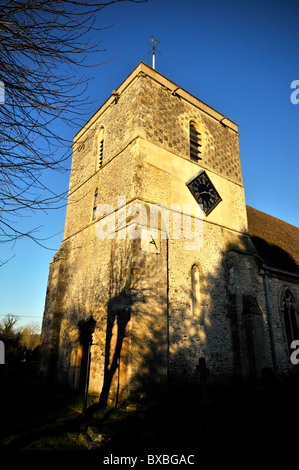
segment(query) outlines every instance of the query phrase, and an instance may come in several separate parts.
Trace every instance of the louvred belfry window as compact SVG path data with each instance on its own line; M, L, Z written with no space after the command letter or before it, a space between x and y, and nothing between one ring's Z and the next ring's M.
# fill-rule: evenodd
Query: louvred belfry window
M97 151L98 153L97 158L98 168L96 169L100 169L102 167L103 163L103 159L104 141L104 129L101 129L100 133L98 137L98 147Z
M190 149L190 158L196 161L197 161L203 157L201 157L202 147L202 140L201 133L198 131L194 122L191 122L189 128Z
M103 163L103 146L104 142L103 139L99 142L98 157L98 167L101 168Z

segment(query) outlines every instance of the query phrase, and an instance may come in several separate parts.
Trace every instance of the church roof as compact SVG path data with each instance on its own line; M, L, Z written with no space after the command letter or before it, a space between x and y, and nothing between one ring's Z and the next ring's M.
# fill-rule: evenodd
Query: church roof
M250 237L259 255L267 265L280 269L296 273L299 273L299 228L249 206L247 206L248 229Z

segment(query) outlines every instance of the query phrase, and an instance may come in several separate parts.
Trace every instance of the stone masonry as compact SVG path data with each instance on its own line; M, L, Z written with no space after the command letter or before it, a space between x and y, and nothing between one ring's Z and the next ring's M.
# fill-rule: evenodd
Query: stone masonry
M80 335L80 325L92 315L96 323L91 350L89 391L99 395L104 402L124 401L130 397L141 399L153 394L165 393L170 387L197 386L199 380L196 366L200 357L204 357L210 372L209 383L231 384L236 381L258 379L263 367L272 364L263 281L259 271L259 257L249 235L240 160L237 125L145 64L140 63L75 137L64 236L61 246L51 262L43 324L40 372L72 387L83 387L86 362L86 346ZM198 212L198 205L185 183L201 170L205 171L221 196L221 201L208 216ZM196 122L202 137L202 157L197 161L191 161L189 154L189 126L191 120ZM179 238L174 236L175 217L186 214L192 233L201 239L200 247L191 243L183 232ZM152 225L150 214L152 206L160 208L165 205L170 224L166 227L161 213ZM103 135L103 164L98 167L99 135ZM96 189L98 210L93 218ZM286 368L286 356L281 363Z

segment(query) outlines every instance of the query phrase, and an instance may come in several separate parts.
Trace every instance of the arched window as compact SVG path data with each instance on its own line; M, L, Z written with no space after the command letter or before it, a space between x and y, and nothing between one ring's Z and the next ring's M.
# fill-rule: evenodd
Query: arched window
M298 312L295 300L290 290L286 287L282 300L282 309L284 322L287 341L288 347L290 351L292 351L290 347L292 341L299 339L298 333L299 331L299 323Z
M102 167L103 163L103 159L104 141L104 129L102 128L99 133L97 141L97 170L98 170Z
M98 196L98 188L96 188L94 195L93 206L92 219L93 221L96 217L97 210Z
M200 274L198 266L194 264L191 269L191 286L192 308L192 315L195 316L199 316L200 314L200 305L201 301L200 296Z
M189 127L189 132L190 152L190 158L193 160L197 161L202 158L201 157L202 141L201 133L199 132L195 122L191 121Z

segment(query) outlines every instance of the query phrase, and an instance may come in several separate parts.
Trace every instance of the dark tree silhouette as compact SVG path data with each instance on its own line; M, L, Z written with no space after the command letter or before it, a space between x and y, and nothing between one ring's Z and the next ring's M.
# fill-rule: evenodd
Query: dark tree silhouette
M22 352L21 339L21 331L15 328L17 322L17 318L12 315L8 315L4 317L0 323L0 340L4 342L5 346L5 350L6 362L10 363L16 361L20 361L21 356Z
M140 3L148 0L112 0L108 1L80 0L53 1L49 0L2 0L0 16L0 85L4 87L4 103L0 103L0 120L1 124L0 139L0 208L1 212L0 225L0 242L12 241L25 235L39 242L34 231L25 232L16 225L17 218L30 211L43 210L55 207L64 202L64 195L54 194L50 187L46 187L43 181L44 170L65 171L65 160L69 157L70 144L63 135L57 135L53 128L54 119L62 130L61 124L78 125L78 120L88 109L86 90L88 80L84 74L79 73L79 68L85 65L86 56L100 50L99 43L93 44L90 39L93 32L100 30L96 26L97 15L107 6L125 1Z

